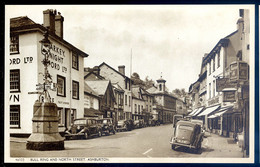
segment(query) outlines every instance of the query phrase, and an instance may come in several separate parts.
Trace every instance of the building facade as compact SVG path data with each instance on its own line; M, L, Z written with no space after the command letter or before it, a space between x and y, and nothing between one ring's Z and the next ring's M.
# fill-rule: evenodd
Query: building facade
M110 80L111 83L117 83L124 91L124 119L131 119L132 117L132 99L131 88L132 82L130 78L125 75L125 66L120 66L118 67L118 71L113 68L107 64L105 63L103 63L99 65L100 73L101 76L108 80Z
M84 81L83 77L84 73L84 58L88 56L88 55L63 39L63 17L55 11L51 10L43 11L44 19L43 25L36 23L27 17L22 17L12 18L10 21L10 55L7 56L10 60L9 64L6 64L6 70L9 75L6 79L7 84L6 91L6 99L8 99L8 106L10 114L10 134L30 134L32 130L33 105L36 100L44 101L44 99L39 99L39 96L36 91L36 85L43 82L44 65L42 63L43 58L42 49L40 42L43 38L43 34L48 31L49 36L48 36L51 43L49 60L51 61L48 69L54 83L56 83L57 87L56 91L49 91L52 101L57 104L60 117L59 126L68 127L71 125L73 119L77 117L83 117L84 113Z

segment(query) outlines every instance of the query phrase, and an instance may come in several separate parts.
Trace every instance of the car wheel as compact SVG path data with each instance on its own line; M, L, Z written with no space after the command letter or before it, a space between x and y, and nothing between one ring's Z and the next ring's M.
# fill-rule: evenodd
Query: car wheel
M171 146L174 151L176 146L177 145L173 144L171 145Z
M85 139L89 139L87 138L89 137L87 132L85 132L84 137Z

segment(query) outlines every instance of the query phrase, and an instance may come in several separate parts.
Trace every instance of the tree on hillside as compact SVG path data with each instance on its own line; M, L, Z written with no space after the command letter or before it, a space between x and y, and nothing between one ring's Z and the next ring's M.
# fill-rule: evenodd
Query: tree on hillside
M188 93L186 92L184 88L180 89L177 88L173 90L172 93L177 96L180 97L187 97Z
M134 85L137 85L144 86L144 81L141 80L140 77L138 73L134 72L131 76L132 81L133 79Z

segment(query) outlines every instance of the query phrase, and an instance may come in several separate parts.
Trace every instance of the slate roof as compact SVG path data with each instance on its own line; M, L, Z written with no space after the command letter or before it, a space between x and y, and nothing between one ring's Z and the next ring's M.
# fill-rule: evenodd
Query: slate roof
M97 93L92 89L91 88L85 81L84 88L84 92L86 92L95 96L98 96L98 93Z
M99 68L104 65L105 65L117 73L123 77L131 80L130 78L125 75L121 74L121 73L110 66L104 62L100 64L99 67Z
M31 25L37 24L36 23L26 16L20 16L22 17L18 17L12 18L10 20L10 27L12 28L24 26Z
M104 95L107 89L108 85L110 81L104 80L99 80L95 81L85 81L85 84L86 82L88 86L93 90L100 96Z

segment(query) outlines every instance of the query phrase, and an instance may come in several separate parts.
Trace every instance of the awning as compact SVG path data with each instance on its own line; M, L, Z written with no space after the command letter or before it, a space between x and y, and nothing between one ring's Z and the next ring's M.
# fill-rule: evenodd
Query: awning
M225 88L221 91L236 91L238 89L234 88Z
M100 111L92 108L84 108L84 117L98 117L98 115L102 115L104 114Z
M197 116L204 108L205 107L200 107L193 115L193 116Z
M203 112L198 115L198 117L207 115L213 112L219 108L221 106L218 105L216 106L206 108Z
M214 115L212 115L208 117L209 119L216 118L218 116Z
M189 116L193 116L193 114L199 109L194 109L189 115Z
M213 114L214 115L212 115L207 118L213 118L218 117L222 115L228 111L230 109L234 107L232 106L224 106L226 107L221 107L218 112Z

